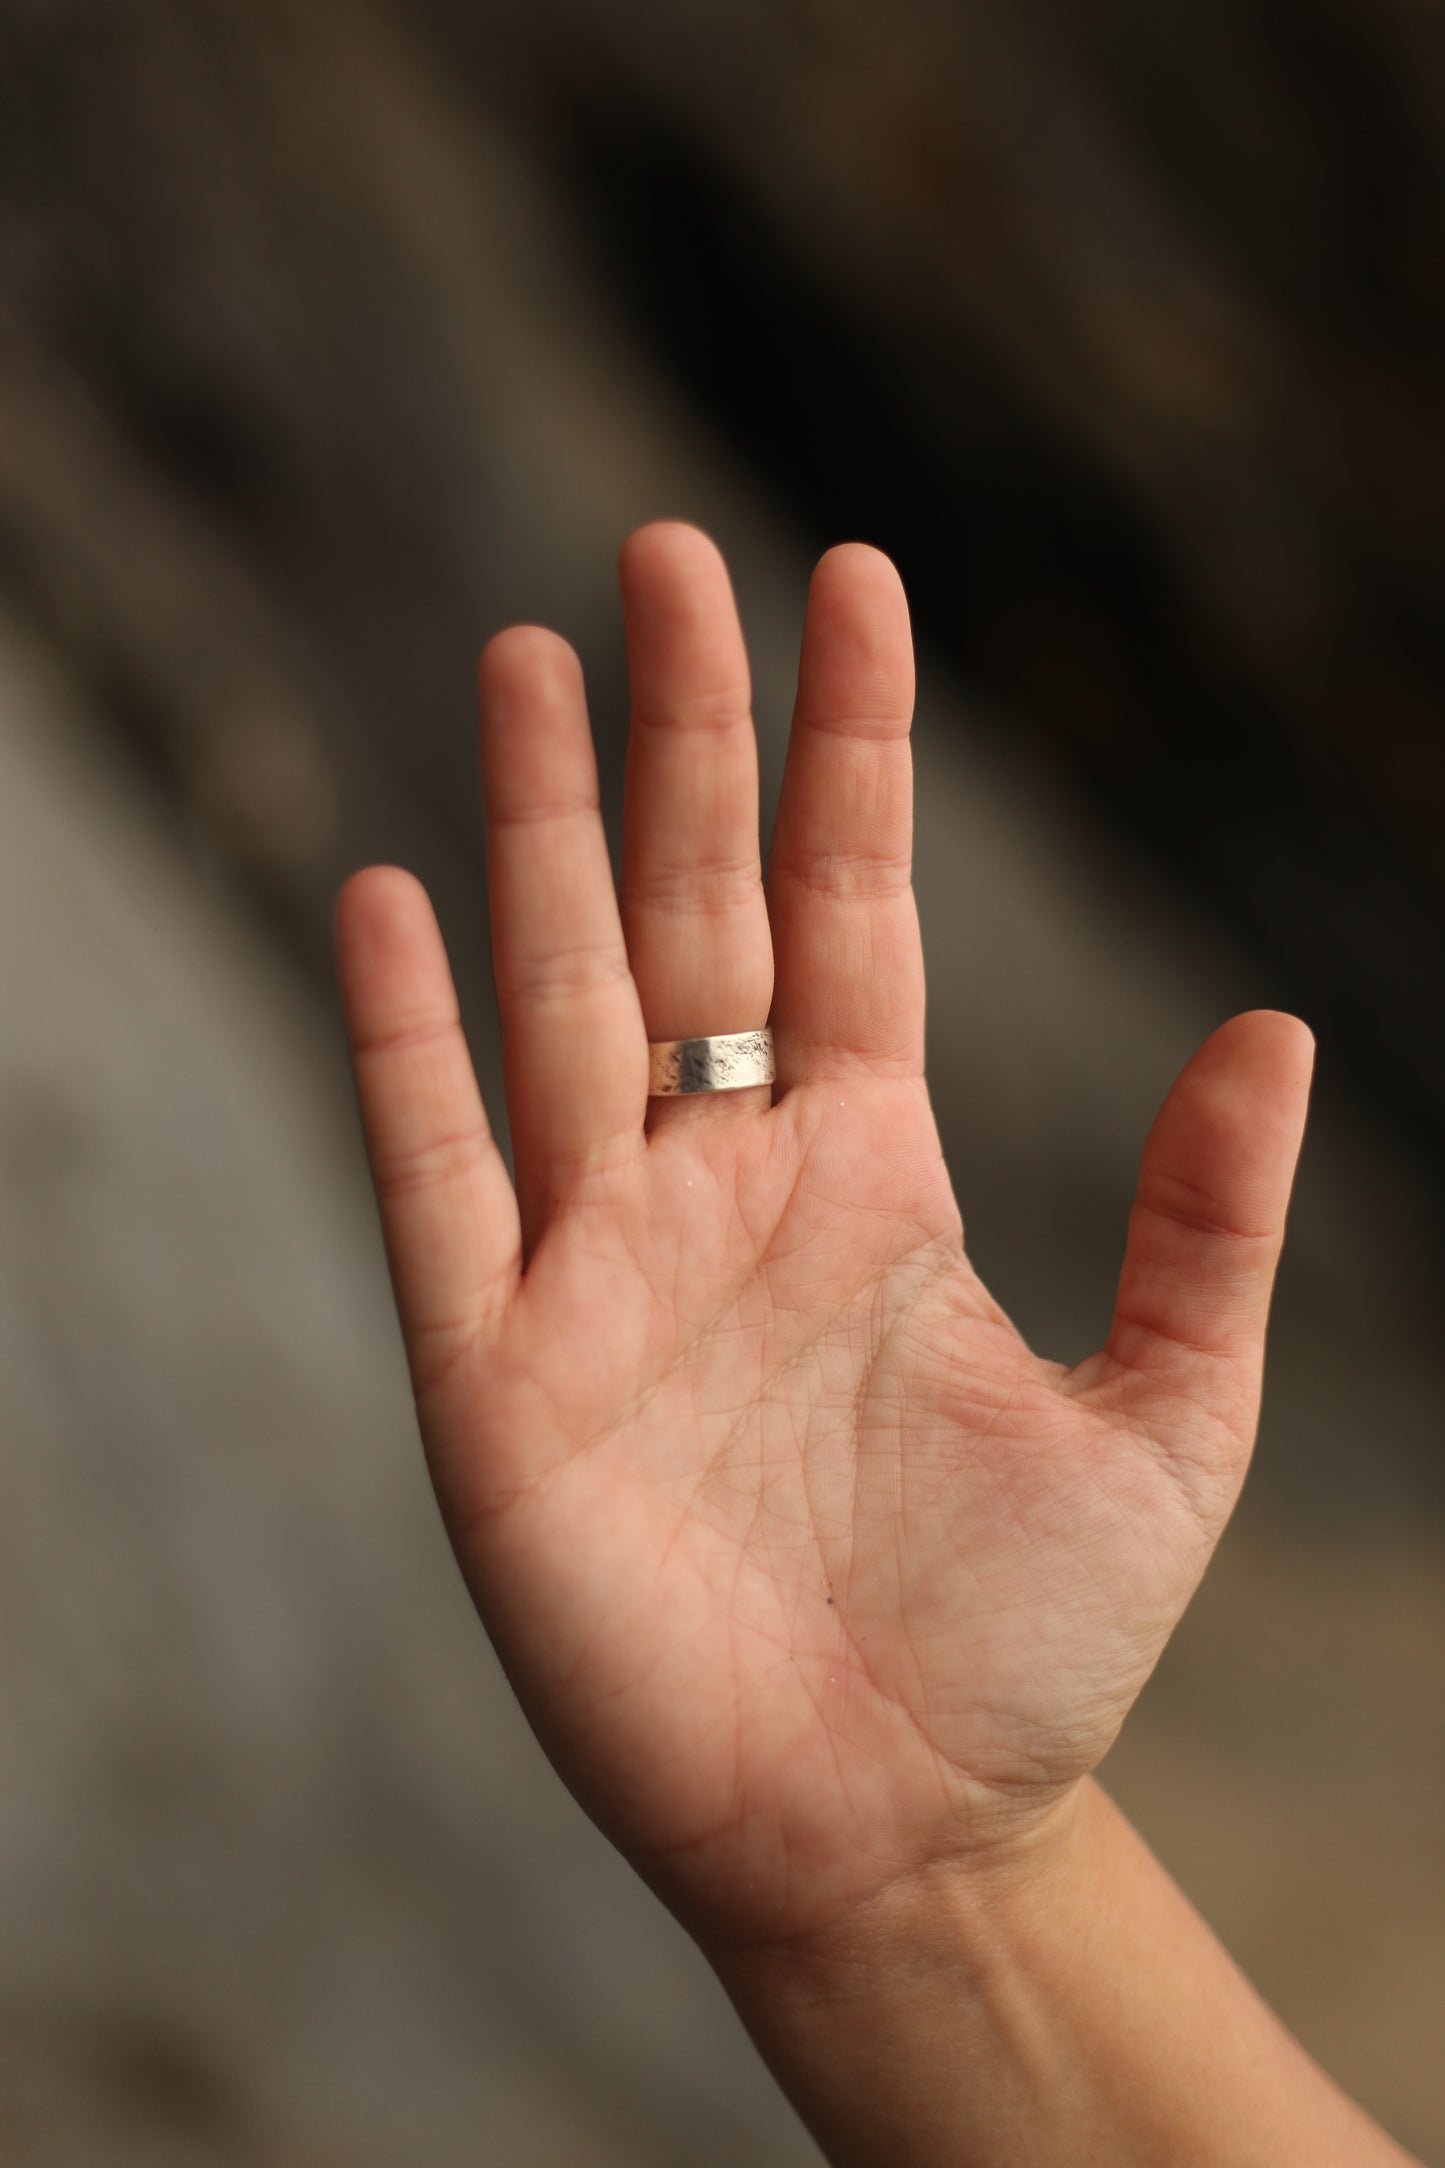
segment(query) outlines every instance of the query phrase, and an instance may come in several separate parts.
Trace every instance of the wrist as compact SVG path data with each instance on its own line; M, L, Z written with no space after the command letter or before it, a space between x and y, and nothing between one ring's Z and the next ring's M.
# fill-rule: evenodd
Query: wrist
M826 1928L786 1943L708 1953L743 2021L834 2168L1067 2168L1101 2160L1128 2168L1270 2168L1281 2159L1307 2159L1321 2168L1404 2164L1406 2157L1330 2083L1268 2011L1126 1821L1090 1779L1006 1851L929 1866L899 1877Z
M756 2043L836 2168L887 2162L890 2168L971 2168L1034 2160L1026 2138L1016 2151L1000 2133L1024 2128L1042 2107L1044 2130L1083 2119L1077 2049L1067 2025L1058 2024L1050 1984L1060 1946L1081 1953L1091 1943L1107 1873L1109 1803L1089 1779L1052 1806L1047 1817L1001 1847L922 1865L889 1881L876 1894L820 1930L768 1946L712 1948L707 1954ZM1057 2160L1095 2156L1060 2151Z
M860 1990L876 1995L894 1979L916 1979L922 1965L935 1962L982 1985L1041 1934L1084 1927L1083 1916L1097 1895L1104 1822L1114 1811L1092 1779L1087 1777L1054 1802L1038 1821L1004 1841L919 1863L885 1880L876 1891L817 1928L773 1940L743 1943L704 1937L702 1950L731 1993L786 2002L842 1999Z

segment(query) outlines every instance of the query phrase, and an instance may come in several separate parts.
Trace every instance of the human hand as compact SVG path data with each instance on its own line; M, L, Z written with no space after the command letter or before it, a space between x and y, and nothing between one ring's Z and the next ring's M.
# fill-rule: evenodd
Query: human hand
M620 917L597 808L595 767L576 658L552 633L516 627L489 644L482 669L490 901L517 1188L486 1128L433 915L411 877L376 867L349 882L339 912L340 963L368 1141L429 1464L460 1564L526 1713L577 1798L705 1944L779 1944L824 1928L913 1871L1018 1858L1054 1825L1112 1740L1198 1580L1240 1489L1256 1424L1266 1314L1306 1103L1312 1042L1299 1022L1267 1011L1234 1019L1196 1054L1169 1095L1146 1146L1113 1325L1104 1349L1073 1371L1032 1354L971 1269L923 1078L924 970L910 882L912 656L903 593L887 559L853 544L824 557L810 592L795 720L765 890L759 866L756 760L744 650L722 560L697 531L667 523L633 535L621 564L633 694ZM777 1088L649 1103L646 1041L756 1027L768 1017L777 1039Z

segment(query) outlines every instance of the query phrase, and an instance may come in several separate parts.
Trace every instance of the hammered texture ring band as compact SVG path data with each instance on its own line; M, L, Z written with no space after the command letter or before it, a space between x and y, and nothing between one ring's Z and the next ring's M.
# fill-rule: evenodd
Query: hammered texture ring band
M773 1082L776 1074L772 1033L767 1027L742 1033L649 1043L649 1096L674 1096L733 1090Z

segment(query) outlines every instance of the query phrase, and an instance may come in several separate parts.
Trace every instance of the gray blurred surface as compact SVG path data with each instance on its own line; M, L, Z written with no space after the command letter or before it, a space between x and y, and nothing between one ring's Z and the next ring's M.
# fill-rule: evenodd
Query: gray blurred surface
M533 1746L461 1594L425 1492L336 1032L270 950L205 852L169 827L41 654L9 625L0 636L0 1258L5 1424L0 1685L0 2131L23 2168L191 2164L799 2162L813 2157L691 1948L584 1823ZM1442 1541L1425 1519L1369 1507L1375 1454L1425 1442L1439 1400L1439 1353L1415 1305L1409 1190L1366 1133L1314 1137L1280 1304L1265 1441L1296 1473L1254 1494L1109 1769L1114 1789L1280 2008L1340 2076L1426 2156L1445 2139L1436 2049L1445 2015L1440 1798L1445 1795ZM962 751L931 695L919 728L921 892L933 998L934 1081L984 1264L1049 1351L1072 1354L1100 1330L1141 1126L1169 1070L1231 997L1237 968L1188 925L1125 900L1046 791ZM1310 1500L1312 1455L1367 1501L1349 1516Z

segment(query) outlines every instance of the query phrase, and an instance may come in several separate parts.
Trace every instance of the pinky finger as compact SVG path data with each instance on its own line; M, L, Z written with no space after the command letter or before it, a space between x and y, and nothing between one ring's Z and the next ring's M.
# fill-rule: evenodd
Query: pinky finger
M419 1400L477 1340L508 1300L520 1271L520 1230L515 1192L488 1124L461 1026L447 957L431 905L419 882L396 867L373 867L352 877L343 889L337 907L338 966L370 1163L379 1202L390 1268L415 1391Z

